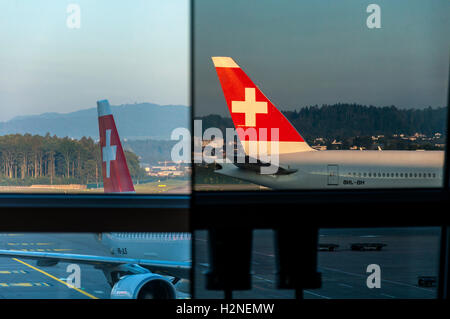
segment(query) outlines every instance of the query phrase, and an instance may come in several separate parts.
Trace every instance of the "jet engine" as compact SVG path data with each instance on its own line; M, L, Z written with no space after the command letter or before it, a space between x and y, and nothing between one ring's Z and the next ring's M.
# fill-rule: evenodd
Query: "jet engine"
M174 285L164 277L153 273L146 273L144 274L138 274L123 276L113 287L111 293L111 299L176 299L176 291Z

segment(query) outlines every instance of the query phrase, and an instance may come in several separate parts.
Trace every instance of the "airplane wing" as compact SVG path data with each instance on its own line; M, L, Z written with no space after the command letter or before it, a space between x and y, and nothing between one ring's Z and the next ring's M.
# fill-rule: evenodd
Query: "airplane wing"
M229 167L230 165L237 167L238 169L251 171L257 173L261 173L261 169L264 167L268 167L273 166L275 169L273 175L288 175L296 172L296 169L292 169L280 163L279 162L277 166L272 163L268 162L263 162L259 160L246 155L243 163L241 163L234 161L231 163L216 163L216 167L217 169L225 171L224 167L227 166Z
M59 262L75 263L82 264L92 265L100 269L104 269L124 264L136 264L148 269L153 272L184 279L189 279L190 277L191 262L166 261L126 258L103 256L74 254L39 252L21 251L9 250L0 250L0 257L4 257L19 258L37 260L38 265L45 266L55 265Z

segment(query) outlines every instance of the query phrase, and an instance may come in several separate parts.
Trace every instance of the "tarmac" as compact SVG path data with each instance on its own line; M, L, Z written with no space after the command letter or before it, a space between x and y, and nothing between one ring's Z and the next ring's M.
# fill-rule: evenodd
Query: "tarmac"
M436 284L431 287L422 287L418 285L418 276L438 276L439 259L439 228L425 228L333 229L321 229L318 243L339 245L335 251L319 251L318 256L318 270L322 275L322 288L304 291L303 295L305 299L404 299L414 298L425 299L436 298L437 294ZM55 266L38 266L35 261L28 259L0 257L0 298L13 299L109 299L111 289L102 271L88 265L80 265L81 275L81 285L79 289L71 288L66 284L69 263L60 263ZM0 233L0 249L6 249L109 256L108 250L95 239L95 234L84 233ZM294 290L281 290L276 288L275 267L275 256L272 230L255 230L254 234L252 254L252 290L233 292L233 298L290 299L295 297ZM207 252L207 231L200 231L195 234L196 259L195 268L195 298L224 298L223 291L206 291L204 273L206 268L200 265L209 262ZM368 288L367 279L371 273L367 271L367 265L375 264L380 266L380 288ZM383 243L387 245L380 251L351 251L350 244L361 243Z
M322 275L322 288L304 291L303 299L408 299L413 298L428 299L437 297L436 285L429 287L422 287L418 285L418 276L437 276L439 261L439 228L413 228L347 229L321 229L319 235L319 244L338 244L337 251L318 251L318 270ZM254 230L252 257L252 289L245 291L233 291L233 298L281 298L286 299L295 298L295 290L282 290L276 288L274 243L272 230ZM205 285L204 268L197 266L195 273L197 278L195 293L197 298L223 298L225 294L221 291L209 291L204 289ZM208 263L207 248L207 231L196 232L197 264ZM368 288L367 280L373 271L367 272L367 265L376 264L380 266L380 288ZM349 246L353 243L383 243L387 245L380 251L352 251Z

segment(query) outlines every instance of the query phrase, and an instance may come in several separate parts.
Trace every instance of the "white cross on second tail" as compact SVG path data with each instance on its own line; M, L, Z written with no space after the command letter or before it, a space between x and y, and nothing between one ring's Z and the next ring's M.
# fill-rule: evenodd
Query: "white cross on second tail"
M268 109L267 102L257 102L255 95L255 88L245 88L245 101L232 101L232 113L245 113L245 127L256 127L256 114L268 114Z
M109 129L110 130L106 130L105 135L106 143L104 147L102 149L103 162L106 162L106 177L110 179L110 162L116 160L117 145L111 145L111 130Z

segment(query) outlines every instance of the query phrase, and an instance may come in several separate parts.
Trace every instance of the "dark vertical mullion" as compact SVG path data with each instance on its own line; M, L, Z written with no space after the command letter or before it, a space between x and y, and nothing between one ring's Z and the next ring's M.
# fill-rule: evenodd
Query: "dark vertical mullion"
M190 116L191 146L191 152L190 156L191 160L191 192L189 212L189 229L191 233L191 260L190 283L190 292L191 298L195 298L195 290L196 278L195 274L196 262L196 254L195 241L196 243L195 225L193 225L192 208L194 205L194 193L195 177L194 152L194 17L195 7L194 0L190 0L189 4L190 10L190 20L189 32L190 42L190 55L189 59L190 63L189 69L190 87L190 108L191 112Z
M447 101L447 112L446 133L446 141L445 145L444 162L444 177L443 186L446 191L449 191L449 164L450 158L448 154L449 146L449 137L450 117L450 113L449 109L450 105L450 62L449 60L448 78L448 82Z
M450 253L450 226L443 226L441 229L440 257L439 264L439 268L438 291L438 299L448 299L450 291L449 265Z
M439 267L438 290L438 299L449 299L450 285L449 270L450 266L449 262L450 248L450 227L444 220L441 230L440 254ZM444 158L444 179L443 184L444 192L449 192L449 163L450 157L448 153L449 151L449 138L450 116L449 105L450 107L450 62L449 60L448 80L447 103L447 112L446 135L446 140Z

